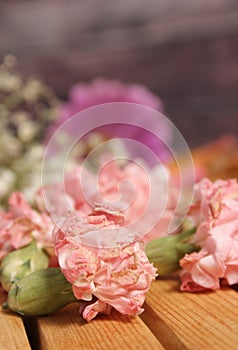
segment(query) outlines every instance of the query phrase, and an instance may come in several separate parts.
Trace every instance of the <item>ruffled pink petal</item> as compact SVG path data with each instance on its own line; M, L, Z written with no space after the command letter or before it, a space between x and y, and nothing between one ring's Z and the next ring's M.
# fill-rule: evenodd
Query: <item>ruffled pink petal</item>
M56 228L53 235L57 254L60 267L67 280L72 284L73 292L78 299L91 300L93 296L105 304L118 310L120 313L135 316L139 314L143 311L142 306L144 302L145 295L149 288L152 281L156 276L155 268L150 263L146 255L141 246L138 242L123 246L119 246L115 248L98 248L96 243L93 247L80 244L80 233L93 231L95 237L93 243L106 227L109 237L115 231L124 230L124 228L114 224L103 226L104 221L101 220L101 216L93 223L88 223L88 219L78 219L78 226L74 216L66 218L63 231ZM72 227L72 222L74 222L74 229L69 232L66 227ZM91 306L93 315L99 311ZM90 319L95 316L86 316Z
M94 303L86 306L83 311L81 309L80 312L82 312L83 318L88 322L92 320L94 318L100 313L101 314L109 315L112 307L109 305L100 300L98 300Z
M0 260L9 252L27 245L33 240L37 241L38 246L47 250L50 255L54 255L52 234L53 224L49 216L46 212L42 213L31 208L26 201L22 193L16 192L11 195L9 202L9 211L6 213L0 213Z
M220 287L220 281L219 281L224 275L225 268L223 264L217 261L215 257L212 255L208 255L200 260L197 264L195 264L191 270L191 274L194 281L199 285L205 288L214 289L219 289Z
M193 292L201 292L207 290L207 289L197 284L193 279L190 273L184 271L180 274L181 282L180 288L182 291Z

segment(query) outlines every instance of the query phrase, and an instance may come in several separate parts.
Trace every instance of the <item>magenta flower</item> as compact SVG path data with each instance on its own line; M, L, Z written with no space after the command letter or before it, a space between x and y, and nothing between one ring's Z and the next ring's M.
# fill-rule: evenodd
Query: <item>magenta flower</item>
M207 179L203 179L196 187L195 196L195 202L191 212L193 219L199 225L193 238L193 242L201 247L201 250L185 256L180 262L181 266L185 271L182 275L182 285L180 289L194 291L201 290L201 288L208 289L216 289L220 288L220 279L225 279L229 285L238 283L238 184L236 180L218 180L213 183Z
M135 84L127 85L115 80L96 79L92 83L86 84L81 83L74 85L70 92L70 101L65 103L61 105L60 110L61 115L60 122L63 122L78 112L89 107L110 102L129 102L141 104L152 108L159 111L163 111L163 106L161 100L157 96L152 93L144 86Z
M77 84L70 90L69 101L62 103L59 109L59 118L50 129L47 138L48 139L59 126L67 120L79 112L89 107L110 102L127 102L134 103L150 107L161 112L163 111L163 106L160 98L151 92L144 86L134 84L128 85L115 80L98 79L89 84L83 83ZM122 124L113 125L113 118L112 120L112 125L102 126L94 129L94 132L100 133L110 139L114 137L127 138L138 141L149 147L162 161L168 159L169 153L166 147L156 136L144 129L138 128L132 125ZM171 132L167 124L158 119L157 124L160 123L160 128L165 140L169 141Z
M139 314L143 311L142 306L144 302L145 295L149 288L152 280L156 278L155 268L149 262L145 253L138 242L129 245L119 246L115 248L99 248L101 237L113 240L120 230L125 230L112 221L108 221L107 216L102 214L97 217L88 217L88 219L79 219L73 215L66 218L61 229L56 228L53 235L56 252L61 270L68 281L72 284L74 294L78 299L87 301L84 307L80 309L85 319L89 321L96 316L99 312L109 313L112 306L121 313L134 316ZM84 236L88 236L88 238L94 246L88 246L81 243Z

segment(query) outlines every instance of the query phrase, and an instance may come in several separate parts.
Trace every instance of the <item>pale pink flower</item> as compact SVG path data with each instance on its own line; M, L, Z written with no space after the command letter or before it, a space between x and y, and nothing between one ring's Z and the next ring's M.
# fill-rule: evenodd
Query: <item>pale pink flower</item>
M225 180L218 180L212 183L209 179L205 178L195 186L194 204L191 209L191 214L194 219L196 224L201 225L201 230L203 231L203 226L207 226L207 232L212 228L221 224L228 223L236 219L238 210L238 185L237 181L233 179ZM195 240L200 241L199 232L197 232ZM201 235L203 240L204 233L202 231Z
M208 251L204 249L197 253L195 252L189 255L185 255L185 257L180 261L181 267L185 269L186 272L190 272L191 278L195 283L197 285L204 288L211 289L217 289L220 287L219 280L220 278L224 277L225 267L224 261L220 259L219 255L217 255L215 249ZM181 288L183 291L184 286L182 284Z
M0 262L4 256L8 254L13 248L12 247L11 240L11 236L8 229L9 225L9 222L8 215L3 213L0 213Z
M39 247L45 248L48 252L53 254L53 243L51 234L53 226L51 219L46 213L40 213L30 207L25 200L23 195L19 192L14 192L9 199L9 208L8 212L0 212L0 260L8 253L13 250L18 249L27 245L34 239L38 244Z
M104 302L100 300L95 301L97 302L91 303L86 303L81 306L83 307L80 307L80 310L82 309L82 311L80 311L82 313L84 319L88 322L94 318L100 313L101 314L110 315L111 309L112 307Z
M96 202L98 198L97 194L97 182L96 175L87 170L81 166L78 166L70 172L65 176L65 193L71 197L74 202L72 207L78 212L81 217L85 217L91 212L92 208L92 203ZM82 183L83 180L83 185ZM87 194L87 199L86 197Z
M197 284L192 278L190 273L185 270L183 270L180 274L181 283L180 288L182 291L195 292L202 292L207 290L209 290Z
M76 298L93 302L86 307L82 314L88 321L94 317L101 311L109 311L110 307L117 309L120 313L134 316L139 314L143 311L142 307L145 297L145 295L149 288L152 280L156 277L155 270L148 260L145 253L138 242L128 245L123 245L112 248L104 248L100 247L100 240L105 241L105 237L110 241L114 239L123 228L116 224L112 221L108 221L105 215L100 215L96 222L89 217L88 220L79 219L73 215L66 218L65 222L61 223L62 229L55 228L53 236L55 245L55 249L62 272L70 283L72 283L74 293ZM83 236L89 236L94 246L88 246L82 243ZM94 296L98 299L95 303L93 300Z
M182 268L189 273L189 281L188 284L183 276L182 290L187 290L191 287L192 292L195 288L191 281L201 287L211 289L216 289L220 288L220 279L225 279L229 285L238 283L238 183L234 180L218 180L213 183L206 178L197 185L195 195L195 206L192 212L198 224L198 227L193 238L193 242L202 248L198 253L193 253L184 257L180 262ZM185 275L187 280L188 282L188 275Z
M151 169L141 167L135 163L129 163L121 167L114 161L109 161L101 170L98 175L91 173L80 166L66 176L65 183L65 187L66 195L70 196L74 202L73 207L80 217L85 217L90 214L100 215L100 207L104 212L107 207L107 218L110 211L123 214L123 223L119 216L116 221L121 225L126 226L135 223L142 227L142 221L145 226L144 236L146 241L164 236L168 233L168 228L174 216L174 212L178 199L177 190L171 185L168 172L165 180L161 174L161 169L157 168ZM158 196L152 195L156 191Z
M38 206L42 212L47 212L53 217L54 221L58 218L65 215L69 210L74 211L79 217L84 218L96 216L97 218L102 212L110 221L110 212L113 216L113 221L125 227L129 226L134 231L141 232L137 238L141 239L144 238L145 242L164 236L168 234L170 225L175 216L174 213L177 203L179 197L177 188L171 184L169 173L165 168L156 167L152 169L136 164L138 163L129 162L120 167L116 161L108 161L97 174L89 171L83 166L79 166L68 173L65 177L64 184L51 184L38 191L36 198ZM46 204L43 198L43 191L46 200Z

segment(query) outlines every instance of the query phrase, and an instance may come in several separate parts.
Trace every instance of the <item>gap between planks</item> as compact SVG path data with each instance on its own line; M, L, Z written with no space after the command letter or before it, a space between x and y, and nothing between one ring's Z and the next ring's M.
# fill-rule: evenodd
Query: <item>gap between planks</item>
M73 304L51 315L37 318L37 324L35 319L28 319L29 330L33 332L37 329L38 333L32 349L50 350L80 347L82 349L139 349L171 349L176 350L212 348L214 350L221 350L228 348L232 350L237 348L238 330L237 320L238 316L238 293L228 288L214 292L193 294L178 291L179 282L175 280L158 280L153 283L149 292L146 297L145 310L141 317L131 318L123 316L114 310L111 316L102 316L88 323L84 322L78 312L78 304ZM11 313L0 311L0 326L2 330L0 337L0 343L3 349L30 349L30 347L21 317ZM5 302L6 294L0 293L0 302Z
M6 350L29 350L31 349L24 326L23 321L21 317L9 311L3 311L0 305L0 347L0 348ZM0 289L0 304L4 303L6 301L7 295Z
M160 341L166 349L181 350L187 349L196 350L206 349L221 350L227 349L232 350L237 350L238 328L238 293L229 288L222 289L215 292L195 293L179 292L179 281L175 279L171 280L158 280L153 283L150 290L146 296L145 311L141 316L142 319Z
M139 317L132 318L121 315L113 309L111 316L100 316L88 323L83 320L78 311L80 305L76 304L71 304L56 313L38 318L38 331L41 350L61 350L79 348L85 350L129 349L142 350L165 350L159 341Z

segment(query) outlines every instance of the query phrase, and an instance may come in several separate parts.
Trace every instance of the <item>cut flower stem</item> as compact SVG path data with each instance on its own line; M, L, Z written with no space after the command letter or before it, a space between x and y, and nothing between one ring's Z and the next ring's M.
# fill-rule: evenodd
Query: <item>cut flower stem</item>
M197 228L192 228L177 234L171 235L153 240L146 245L145 251L150 262L154 264L155 268L157 268L160 276L165 276L170 274L174 272L180 268L179 262L181 258L183 258L185 254L189 254L200 249L199 247L189 242L190 241L196 229Z

